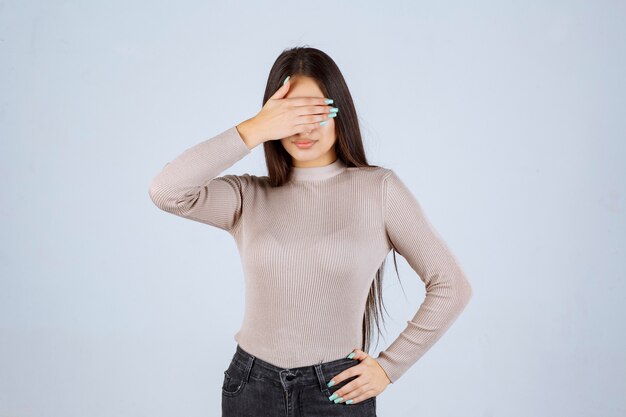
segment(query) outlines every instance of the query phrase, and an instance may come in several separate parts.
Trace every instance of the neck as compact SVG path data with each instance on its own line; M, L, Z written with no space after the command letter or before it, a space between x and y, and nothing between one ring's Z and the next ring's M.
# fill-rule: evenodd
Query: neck
M308 180L311 181L327 179L336 175L344 171L347 166L338 157L335 161L327 165L310 167L292 167L292 179L298 181Z

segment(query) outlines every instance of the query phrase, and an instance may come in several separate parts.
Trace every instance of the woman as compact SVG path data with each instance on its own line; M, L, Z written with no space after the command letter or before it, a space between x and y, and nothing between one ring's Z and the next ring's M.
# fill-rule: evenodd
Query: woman
M451 326L471 298L471 287L458 261L428 220L417 200L393 170L367 163L353 102L343 76L333 60L322 51L305 46L283 51L271 69L261 110L258 114L190 148L163 167L150 186L150 195L156 206L170 213L228 231L237 243L245 273L245 312L242 327L235 335L236 351L224 374L222 389L222 416L253 415L376 416L376 396L408 370ZM378 327L384 262L391 249L402 255L427 286L425 299L398 338L375 358L368 354L373 316ZM269 175L219 175L262 143Z

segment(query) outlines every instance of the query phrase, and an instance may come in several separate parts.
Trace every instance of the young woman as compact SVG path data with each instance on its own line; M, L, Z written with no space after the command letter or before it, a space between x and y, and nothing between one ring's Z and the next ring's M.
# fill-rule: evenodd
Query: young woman
M258 114L190 148L163 167L151 184L149 193L156 206L172 214L223 229L236 240L245 274L245 310L242 328L235 334L236 350L224 374L222 389L222 416L376 416L376 396L401 377L450 327L471 299L472 289L460 264L425 215L419 202L392 169L367 164L354 104L342 74L333 60L318 48L298 47L283 51L271 69L261 110ZM426 286L426 297L398 338L375 358L368 354L373 317L377 324L385 259L392 249L404 257ZM269 175L219 175L262 143Z

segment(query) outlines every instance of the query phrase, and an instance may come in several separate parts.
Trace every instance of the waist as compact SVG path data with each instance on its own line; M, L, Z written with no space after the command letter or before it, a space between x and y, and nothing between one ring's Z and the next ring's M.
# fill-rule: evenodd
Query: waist
M320 385L323 389L330 380L330 379L343 371L360 363L357 360L345 358L298 367L288 368L281 367L259 358L246 351L238 343L230 365L234 366L254 379L269 381L281 386L292 385L296 384L301 385Z

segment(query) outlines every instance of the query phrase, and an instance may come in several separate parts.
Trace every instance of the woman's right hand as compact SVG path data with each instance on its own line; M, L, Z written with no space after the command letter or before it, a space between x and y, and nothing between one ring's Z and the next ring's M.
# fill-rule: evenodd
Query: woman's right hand
M291 84L288 80L269 98L257 115L237 125L237 129L250 149L261 143L271 140L278 140L299 133L309 133L320 126L320 122L328 119L332 103L326 105L326 98L306 97L285 98Z

